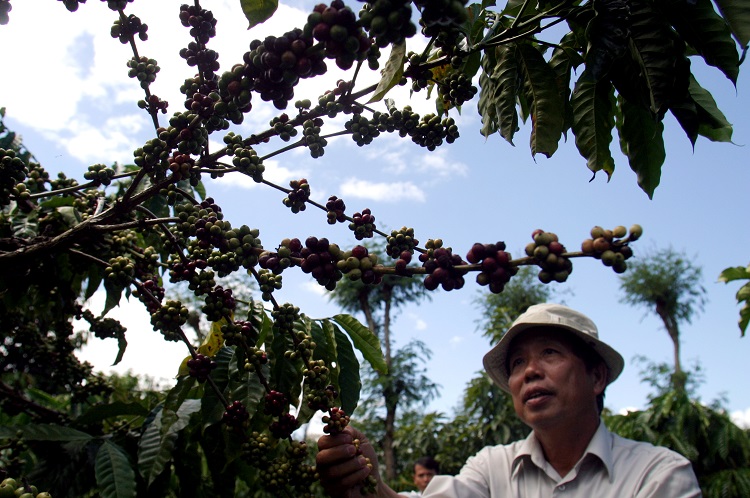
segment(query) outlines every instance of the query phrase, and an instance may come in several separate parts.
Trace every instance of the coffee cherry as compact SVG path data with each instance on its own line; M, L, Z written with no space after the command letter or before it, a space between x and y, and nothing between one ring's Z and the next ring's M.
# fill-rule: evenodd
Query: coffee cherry
M219 365L211 359L211 358L201 354L196 354L194 357L187 361L187 365L189 369L189 375L196 378L200 384L201 383L205 382L208 378L212 370L216 368Z
M373 237L374 231L376 229L375 218L371 213L370 209L366 207L361 213L357 212L352 217L352 221L349 225L349 229L353 231L356 239L361 240L364 238L369 238Z
M243 404L239 401L235 401L227 406L222 418L224 423L231 428L236 429L241 429L248 421L250 417L249 414Z
M147 29L148 31L148 25L142 23L140 18L132 14L124 18L118 18L114 23L110 31L112 38L118 38L123 45L134 41L134 36L137 34L142 41L148 40Z

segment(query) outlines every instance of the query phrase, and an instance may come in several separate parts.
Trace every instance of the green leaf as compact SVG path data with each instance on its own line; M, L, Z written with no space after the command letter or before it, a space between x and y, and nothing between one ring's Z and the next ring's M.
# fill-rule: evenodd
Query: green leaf
M104 285L106 292L106 296L105 305L100 317L104 316L111 310L118 306L121 299L122 293L124 289L121 286L113 284L110 280L106 280Z
M549 65L553 70L556 76L556 80L559 94L564 107L563 134L567 136L567 130L572 127L573 119L572 105L570 101L571 90L570 89L570 82L573 70L583 64L584 60L576 48L576 38L575 33L571 31L562 38L559 45L554 49L549 61Z
M205 388L203 396L201 400L201 412L203 419L203 429L221 421L226 408L223 402L214 389ZM217 366L211 373L211 378L218 387L220 391L224 391L228 384L229 364L234 353L234 349L227 347L222 347L213 359L216 361Z
M113 366L118 364L123 358L128 344L126 339L125 334L123 334L117 337L118 343L118 353L112 365Z
M92 406L76 419L77 424L90 424L111 418L126 415L145 417L149 414L149 410L137 402L127 402L117 401L112 403Z
M615 167L610 148L612 133L615 123L614 116L615 102L614 89L608 80L602 79L597 82L590 76L588 72L584 72L577 82L571 100L573 116L573 130L576 145L580 153L587 161L588 168L594 172L604 170L610 179Z
M745 0L715 0L716 3L722 15L728 23L733 34L740 44L745 48L750 42L750 4Z
M339 394L341 401L341 406L347 414L352 414L358 405L361 388L360 370L360 366L350 342L345 334L337 327L332 325L338 354L337 357L337 363L340 370L339 381Z
M487 51L482 59L483 71L479 74L480 94L478 108L482 121L481 132L486 138L498 131L512 145L515 132L518 131L518 115L516 109L517 98L520 88L518 64L516 56L517 49L516 45L503 45Z
M750 279L750 267L731 267L723 270L719 277L719 281L727 283L735 280L746 279Z
M727 120L723 113L719 109L711 93L702 87L691 74L689 88L690 95L695 103L698 117L698 133L712 141L723 142L731 142L733 130L732 126Z
M168 429L177 419L177 412L185 401L193 388L197 382L196 377L186 376L178 379L176 384L167 394L164 403L162 418L162 425Z
M728 25L715 11L711 0L673 0L668 2L664 11L677 32L703 57L706 63L721 70L729 80L736 84L739 68L739 55Z
M338 381L340 373L340 367L337 360L338 360L337 344L335 336L335 328L328 319L322 320L322 331L325 337L326 343L325 341L326 352L325 350L326 360L329 368L331 381L332 385L338 385ZM336 363L332 365L332 361Z
M272 17L278 7L278 0L239 0L244 14L249 23L248 29L250 29L257 25L264 22Z
M687 88L688 82L684 73L676 71L678 59L684 56L684 47L676 38L671 28L658 13L654 11L652 4L644 0L630 1L631 28L630 49L633 58L640 67L640 72L645 79L649 105L652 112L662 117L667 110L674 95L682 95L680 89Z
M277 390L287 395L291 401L299 398L301 392L302 374L302 363L300 358L293 359L285 357L286 351L292 351L295 349L293 341L289 334L284 333L273 327L273 335L270 347L267 351L271 366L271 376L276 386ZM294 325L293 333L301 329L307 334L305 320L297 320Z
M532 128L530 142L532 157L539 153L543 154L547 157L551 157L557 149L559 141L562 135L564 110L561 98L558 92L555 72L544 59L540 51L528 44L521 44L518 51L519 63L523 77L525 95L530 105L530 114L532 121Z
M23 431L23 438L28 440L43 441L57 441L61 442L80 441L89 441L95 438L94 436L71 428L49 424L30 424L17 429Z
M60 197L56 197L40 202L40 206L44 209L53 209L64 206L74 206L75 200L74 196L64 196Z
M619 101L619 110L616 121L620 139L621 152L628 157L631 169L636 173L639 186L651 199L660 180L661 168L666 156L663 138L663 124L660 120L656 120L650 112L638 106L631 104L621 97Z
M403 71L406 58L406 44L403 42L396 45L392 45L390 56L384 67L381 79L368 103L372 103L380 100L395 86L399 83L403 75Z
M95 474L98 490L102 498L128 498L136 496L136 488L135 473L130 465L127 455L122 448L110 441L105 441L99 449L96 456L95 465Z
M87 300L92 297L101 284L104 276L103 270L100 265L90 265L88 271L88 284L86 288L85 297L86 301Z
M363 356L372 366L376 371L382 374L387 374L387 368L378 338L365 326L352 316L347 314L339 314L331 318L346 331L355 347L361 352Z

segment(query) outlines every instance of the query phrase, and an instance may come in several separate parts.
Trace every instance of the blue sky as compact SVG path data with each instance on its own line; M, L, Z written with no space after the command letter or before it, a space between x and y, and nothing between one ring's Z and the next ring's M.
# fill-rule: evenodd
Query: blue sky
M716 278L724 267L748 265L749 240L747 199L750 176L746 158L750 135L748 76L743 66L736 88L718 72L693 61L693 69L700 83L711 91L734 128L734 144L716 144L700 138L694 150L673 118L666 118L667 160L653 201L637 187L634 174L613 142L617 170L609 183L604 175L592 176L570 140L551 159L530 157L527 127L522 127L512 146L499 137L481 138L476 102L466 103L462 116L455 114L462 138L431 153L406 140L388 135L361 149L347 137L331 140L323 158L314 161L304 150L285 153L267 162L267 178L282 185L304 176L310 181L313 199L324 202L331 194L344 198L349 214L370 207L381 230L412 226L420 242L439 237L463 256L474 242L505 241L511 253L520 255L534 228L554 231L569 248L577 248L592 226L643 225L644 237L634 245L635 252L671 247L686 254L702 269L709 300L703 313L682 329L683 361L687 367L699 361L706 379L699 392L706 403L722 396L729 410L750 422L750 361L750 338L741 338L737 322L739 309L734 296L740 283L720 284ZM132 150L149 138L149 117L134 104L143 95L137 83L127 77L128 48L110 37L109 29L115 17L101 2L90 2L71 15L59 2L14 1L10 24L0 27L5 67L17 68L21 77L1 79L0 88L8 126L22 134L25 142L52 175L61 170L80 179L89 164L132 161ZM618 276L595 260L577 260L569 282L552 287L558 298L590 315L599 325L601 336L626 357L626 368L620 379L608 389L607 406L614 410L644 406L649 389L641 381L633 356L644 355L655 362L672 362L671 342L657 319L621 302ZM393 327L397 347L414 338L423 340L434 352L427 366L432 379L442 386L442 395L429 408L449 412L459 399L465 385L480 368L482 355L490 347L477 329L479 314L475 301L483 290L471 281L460 291L433 293L432 300L403 308ZM206 183L233 224L258 227L264 244L274 248L283 237L326 236L347 248L356 243L344 225L328 226L324 213L313 208L294 216L282 205L280 192L232 177ZM149 24L149 41L139 44L140 54L157 59L162 69L151 91L170 102L170 113L182 108L177 86L193 72L176 53L190 40L177 17L180 2L134 2L127 8ZM248 32L237 0L210 2L218 23L218 35L211 43L225 70L240 59L251 40L301 27L312 2L283 3L274 19ZM128 328L129 349L118 371L127 369L161 378L172 378L186 350L180 345L162 342L137 304L116 310ZM300 272L286 273L278 300L293 302L313 318L339 313L315 284ZM268 124L275 110L256 99L254 110L237 132L246 135ZM81 355L105 370L116 355L116 345L100 340ZM343 75L331 70L323 81L306 82L297 88L296 97L314 99ZM421 93L411 98L403 90L393 95L398 106L410 105L421 114L434 110ZM411 40L408 48L417 50L423 46ZM329 131L340 129L342 120L335 121Z

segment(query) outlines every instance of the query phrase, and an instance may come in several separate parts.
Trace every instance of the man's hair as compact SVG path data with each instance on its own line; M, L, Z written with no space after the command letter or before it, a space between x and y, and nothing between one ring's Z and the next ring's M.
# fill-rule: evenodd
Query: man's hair
M414 466L419 465L428 469L433 470L437 475L439 472L439 464L433 457L425 456L420 458L415 461Z

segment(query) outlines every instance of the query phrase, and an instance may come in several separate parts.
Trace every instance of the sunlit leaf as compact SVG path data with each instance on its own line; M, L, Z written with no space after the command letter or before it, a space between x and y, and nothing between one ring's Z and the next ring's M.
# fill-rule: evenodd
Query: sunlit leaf
M352 414L359 402L360 392L362 386L360 376L360 366L353 349L346 335L342 332L336 326L332 325L336 342L338 364L340 369L339 380L339 393L341 401L341 406L347 414Z
M580 153L587 161L588 168L594 172L604 170L610 178L615 167L610 148L612 133L615 123L614 115L615 103L614 89L608 80L602 80L596 81L585 72L577 82L571 100L573 115L573 129L576 145Z
M700 85L695 78L691 76L690 80L689 89L690 94L696 106L698 119L699 123L698 128L698 133L712 141L725 142L731 142L733 128L724 115L719 109L711 93Z
M111 418L127 415L144 417L148 415L149 410L140 403L136 402L128 402L116 401L111 403L92 406L76 419L76 422L80 424L90 424Z
M337 323L348 334L352 341L354 347L358 349L375 370L381 373L387 373L387 368L383 354L377 336L371 332L369 328L360 323L360 322L350 315L344 314L340 314L332 317L333 321Z
M516 56L516 46L511 44L498 47L491 51L486 52L482 60L483 71L479 74L480 96L478 106L482 121L481 132L486 138L498 131L512 145L514 135L518 128L518 116L516 108L517 96L521 88L519 77L518 62Z
M244 14L249 23L248 30L259 24L264 22L272 17L278 7L278 0L239 0Z
M400 82L403 75L405 61L406 47L405 41L399 44L391 46L391 52L389 58L384 67L381 79L368 103L380 101L390 90Z
M723 17L725 18L731 29L733 34L742 46L747 46L750 42L750 4L745 0L715 0Z

